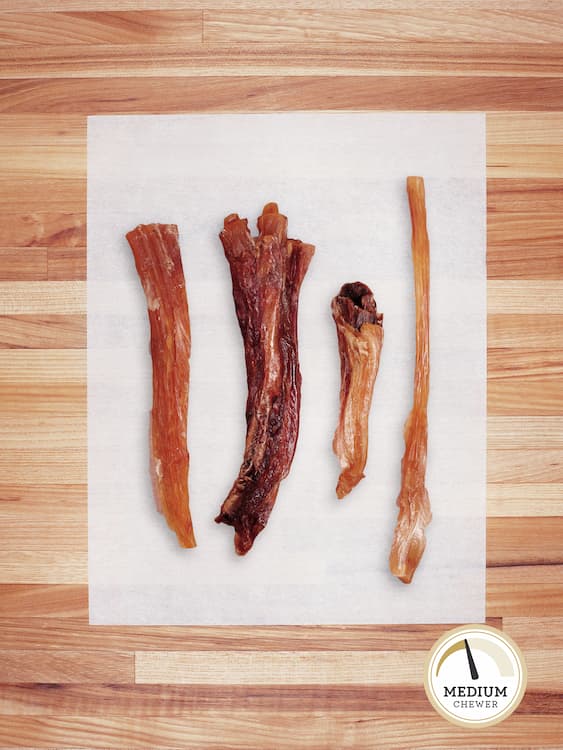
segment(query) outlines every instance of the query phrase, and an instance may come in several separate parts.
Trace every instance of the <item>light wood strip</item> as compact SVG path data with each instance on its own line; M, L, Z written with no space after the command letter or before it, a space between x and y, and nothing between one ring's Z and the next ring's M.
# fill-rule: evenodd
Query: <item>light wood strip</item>
M3 418L16 416L24 411L31 415L44 415L48 417L54 414L61 416L67 415L73 418L80 414L86 420L86 383L79 384L57 383L51 386L39 385L28 385L24 387L20 384L2 386L2 398L0 402L0 413ZM19 480L26 484L26 479L19 479Z
M526 450L563 449L563 416L555 417L501 417L495 416L489 418L487 422L487 445L489 449L509 449Z
M79 650L50 652L39 654L35 651L17 650L12 651L0 650L1 676L5 682L39 682L50 683L63 682L67 683L96 682L129 683L133 681L134 673L134 655L130 653L111 652L98 651L94 653Z
M51 448L37 449L30 447L26 448L7 448L0 453L0 472L3 482L14 484L20 482L57 483L61 481L72 484L83 483L86 479L86 465L87 461L86 452L81 448Z
M61 550L50 548L38 548L35 542L35 549L19 549L15 555L13 551L6 551L0 546L0 584L87 584L88 569L86 548L81 552Z
M248 652L215 650L211 652L199 652L137 651L135 655L135 682L139 684L258 685L355 685L420 685L426 655L426 651L380 652L368 651L310 652L296 651ZM532 688L540 685L545 689L556 689L562 687L563 650L550 649L546 650L526 650L525 655L528 668L528 683Z
M487 280L487 308L488 314L540 314L544 313L553 314L563 314L563 281L557 281L544 279L540 281L534 280L521 280ZM560 271L563 277L563 257Z
M9 316L0 316L0 348L50 349L48 348L65 349L85 348L86 343L86 316L80 315L13 315Z
M497 567L487 568L487 616L514 616L563 616L563 565L532 565L530 566Z
M318 652L310 653L293 651L281 652L245 652L216 650L212 652L183 652L137 651L135 657L135 683L208 684L272 685L277 684L366 684L396 684L415 685L420 683L419 675L423 671L425 652L420 651L398 652Z
M563 484L554 483L550 484L496 484L492 483L487 485L487 518L513 516L517 517L526 516L563 516Z
M61 617L42 622L39 618L1 617L0 622L0 637L3 649L71 650L75 649L121 651L141 650L146 651L199 651L203 653L210 651L266 651L270 652L301 651L382 651L423 650L429 648L448 626L444 625L399 625L394 627L373 625L339 626L279 626L229 627L161 626L139 627L89 626L81 619ZM489 625L501 627L500 619L490 619Z
M487 114L487 144L496 148L509 145L520 146L527 145L531 146L536 145L546 146L563 145L563 111L552 113L542 113L539 117L534 113L519 112L505 113L496 112ZM523 179L526 175L518 174L516 178Z
M532 650L525 649L524 653L528 671L528 685L533 688L541 687L548 690L563 690L563 649L558 649L552 648L541 650L537 648ZM538 647L542 644L538 643Z
M84 623L88 623L88 585L73 585L58 583L53 585L35 584L0 583L0 606L3 617L32 618L62 618L67 617L79 619Z
M489 371L489 377L487 395L488 414L498 416L542 416L549 417L563 415L563 395L560 383L555 376L548 372L543 376L503 378L501 373L497 379L497 371Z
M3 519L3 528L2 553L6 554L11 552L16 560L20 550L27 552L35 550L55 550L61 554L76 553L78 557L87 551L87 529L83 518L77 523L60 524L57 518L52 519L44 514L38 519L26 518L26 523L22 524L22 518Z
M526 483L534 482L541 483L563 483L563 451L559 449L531 450L520 450L516 449L500 450L492 449L487 452L488 469L487 473L488 483L517 483L521 482Z
M112 43L142 45L149 43L175 41L185 43L201 42L202 38L202 11L187 10L106 12L67 12L3 13L0 17L0 45L48 45L59 44L63 41L68 44L78 43L87 45Z
M562 161L563 149L560 145L538 145L534 144L528 145L524 143L508 146L504 145L500 146L489 145L487 149L487 173L489 177L520 178L555 178L559 179L563 177Z
M47 250L39 248L0 248L0 281L22 281L47 280Z
M48 351L18 350L9 352L0 350L0 384L20 385L24 391L29 385L46 387L61 384L71 386L80 385L85 387L86 379L86 353L81 351L52 349ZM46 389L45 396L49 395ZM39 388L38 393L42 392Z
M36 748L73 748L86 745L90 748L124 749L169 748L248 750L250 746L264 750L325 750L329 747L352 747L356 750L371 750L375 747L383 747L393 750L416 747L417 749L448 750L455 748L477 748L487 750L483 745L483 733L458 728L453 732L450 725L432 710L420 713L414 722L412 716L400 717L384 714L374 717L372 712L344 712L334 711L307 713L299 711L289 712L265 712L234 708L229 711L194 711L183 717L150 716L146 717L94 717L80 716L58 717L32 717L10 716L0 718L0 740L5 745L14 741ZM543 749L557 748L560 743L560 718L555 716L513 716L510 721L485 729L489 748L530 748L529 737L537 739Z
M87 445L87 425L83 415L60 415L55 412L49 416L25 413L20 415L2 415L0 422L0 444L7 449L18 449L29 447L40 449L54 448L82 450L86 453ZM0 515L1 513L1 493L0 495Z
M514 639L522 649L539 649L546 650L550 648L561 650L563 646L563 617L547 617L508 617L503 619L503 630Z
M411 9L407 14L402 8L392 9L337 11L270 9L266 10L203 10L204 41L214 43L283 42L297 44L310 42L365 41L447 41L451 42L480 41L489 43L560 42L563 37L563 16L559 14L536 12L517 13L481 7L478 11L457 9L454 14L446 13L440 8L420 10Z
M71 114L174 113L190 111L207 111L211 112L301 110L317 109L402 110L449 110L456 109L468 111L499 110L557 111L561 105L561 79L553 77L537 78L509 77L476 77L468 79L461 77L390 76L380 77L351 76L263 77L187 77L110 78L104 79L83 78L6 80L0 81L0 114L67 113Z
M0 118L0 146L4 149L11 147L22 154L29 148L43 148L48 151L59 150L67 146L74 153L80 147L85 148L86 143L87 123L86 118L82 116L47 114L37 114L32 117L26 116L3 114Z
M563 45L554 43L496 44L476 42L402 41L388 42L336 41L329 45L313 41L304 44L272 42L267 44L258 42L205 44L176 42L133 44L62 44L49 45L0 46L0 79L101 78L161 76L167 77L220 75L227 77L246 75L275 75L292 76L331 75L378 76L397 75L420 76L430 75L471 77L475 76L562 77Z
M82 282L39 282L9 282L0 283L0 315L80 315L86 313L86 285Z
M487 524L487 565L491 567L498 567L537 565L542 566L546 565L563 564L563 547L561 543L563 532L563 517L537 518L532 517L526 518L489 518Z
M82 215L63 213L50 214L42 212L36 212L20 215L14 214L0 215L0 247L13 248L20 247L24 248L37 247L45 248L52 247L68 247L85 246L86 240L86 217ZM43 172L42 168L45 163L43 158L35 158L33 162L33 170ZM59 157L64 163L64 158Z
M488 315L488 348L515 348L519 347L549 349L563 349L563 315L495 315Z

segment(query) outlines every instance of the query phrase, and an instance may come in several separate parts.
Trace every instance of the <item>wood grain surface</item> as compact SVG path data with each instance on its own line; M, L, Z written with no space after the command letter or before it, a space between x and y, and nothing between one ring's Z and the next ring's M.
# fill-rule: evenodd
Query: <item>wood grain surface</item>
M349 0L271 2L156 0L0 0L0 579L0 748L171 748L339 750L343 748L563 748L563 5L556 0ZM89 627L87 601L86 328L86 115L98 113L319 109L487 110L488 230L488 471L487 620L512 635L526 654L530 685L518 711L502 724L472 733L449 724L432 710L422 690L423 657L444 626L264 627Z

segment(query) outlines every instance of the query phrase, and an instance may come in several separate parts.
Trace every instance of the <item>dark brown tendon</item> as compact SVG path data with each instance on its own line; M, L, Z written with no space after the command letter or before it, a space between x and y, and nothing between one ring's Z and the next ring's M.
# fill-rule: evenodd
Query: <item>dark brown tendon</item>
M298 359L297 318L300 288L314 251L314 246L287 238L287 218L279 213L276 203L268 203L258 221L259 237L252 238L246 220L233 213L226 218L220 236L231 271L234 302L244 344L248 387L246 411L247 430L244 458L237 477L215 520L235 528L235 550L240 555L247 554L257 536L266 525L276 499L280 484L289 472L295 451L299 428L301 378Z

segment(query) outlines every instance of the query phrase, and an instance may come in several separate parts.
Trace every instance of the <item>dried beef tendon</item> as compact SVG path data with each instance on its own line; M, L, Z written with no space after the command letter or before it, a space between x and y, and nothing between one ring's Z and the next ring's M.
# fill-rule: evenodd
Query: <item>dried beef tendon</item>
M240 219L236 213L227 216L220 236L231 271L235 308L244 343L248 390L246 409L247 430L244 458L238 475L215 521L233 526L235 530L235 550L240 555L247 554L257 536L266 525L276 499L280 483L289 473L298 439L301 379L298 360L297 321L299 291L314 251L314 246L287 238L287 218L279 213L277 204L269 203L264 208L258 223L259 237L251 237L246 219Z
M429 243L426 225L426 215L424 181L422 177L407 177L407 188L412 226L412 251L414 271L416 317L416 353L413 406L404 428L405 450L401 465L402 475L401 489L397 501L399 512L390 557L390 569L393 574L405 583L410 583L426 546L425 529L432 517L429 498L425 483L427 452L427 408L429 389Z
M157 509L164 514L169 526L176 534L180 545L189 549L196 546L189 507L188 482L189 455L186 442L189 377L189 362L191 342L188 306L176 225L160 224L140 225L126 235L134 255L136 267L146 296L151 333L150 345L153 369L153 400L150 431L151 472Z
M363 479L368 450L368 420L383 341L383 315L378 313L376 303L369 287L360 282L344 284L332 301L331 308L336 326L341 369L340 406L339 422L333 438L333 450L339 459L341 470L336 489L337 498L342 499Z

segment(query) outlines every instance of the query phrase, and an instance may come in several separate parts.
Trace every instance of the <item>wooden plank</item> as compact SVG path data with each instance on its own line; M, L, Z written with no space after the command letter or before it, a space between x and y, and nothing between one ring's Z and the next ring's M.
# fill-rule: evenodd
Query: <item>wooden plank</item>
M182 10L186 8L207 9L210 5L209 0L195 0L189 3L185 0L2 0L1 9L8 12L13 11L25 12L44 11L86 11L94 9L98 11L139 10ZM450 12L471 8L480 9L483 5L483 0L401 0L400 6L406 13L423 9L432 9L441 8ZM512 0L510 9L522 11L549 11L554 9L554 0ZM346 0L346 8L396 9L397 4L396 0ZM213 0L213 9L253 9L256 4L254 0ZM316 0L315 7L322 9L342 9L342 0ZM283 7L299 9L312 7L310 0L287 0ZM487 7L506 10L506 0L488 0ZM271 0L260 0L260 9L279 9L279 4Z
M395 652L374 651L304 652L300 651L272 652L215 651L209 652L183 652L137 651L135 655L135 682L142 684L195 684L222 685L226 684L247 685L303 684L382 685L390 684L413 685L421 684L419 675L423 672L426 653L422 651Z
M563 549L561 542L563 531L563 517L537 518L533 517L525 518L518 518L489 518L487 524L487 565L490 567L558 565L563 564Z
M29 415L42 415L49 416L53 414L72 417L80 415L86 420L86 383L78 384L57 383L51 386L39 385L4 385L2 389L2 399L0 403L0 414L3 418L16 416L25 410ZM26 479L19 479L19 481L26 483Z
M15 556L13 551L6 551L0 547L0 584L83 584L87 583L88 567L86 549L79 553L73 550L69 551L50 548L39 548L33 549L20 549Z
M487 396L488 404L488 411L489 415L554 416L563 414L563 397L560 384L549 374L543 377L520 379L516 377L509 379L489 379Z
M531 207L537 212L551 216L554 212L563 211L563 179L535 178L489 178L487 182L487 204L488 218L497 213L509 214L529 212ZM536 138L545 137L547 147L563 145L563 133L558 135L558 126L563 132L563 125L558 122L563 118L555 118L548 115L540 114L535 121L545 122L549 129L548 133L541 132L535 136L533 129L530 138L532 142ZM495 122L498 116L488 115L487 120L487 142L491 143L490 125L491 121ZM498 147L504 149L505 157L510 157L510 143L500 143ZM518 122L519 116L512 115L512 119ZM529 270L534 271L533 265ZM523 143L527 143L524 136Z
M267 43L279 41L295 44L314 42L363 41L444 41L455 42L480 41L488 43L560 42L563 37L563 16L547 12L525 13L511 12L508 24L506 11L481 7L475 10L458 8L455 13L444 13L443 8L412 10L406 14L404 9L326 10L259 9L230 11L210 9L203 12L203 41L217 44L258 42Z
M40 248L0 248L0 281L22 281L47 280L47 250Z
M0 621L0 636L3 648L8 650L15 648L46 650L67 649L126 651L136 650L181 652L186 651L283 651L393 651L429 649L448 625L400 625L391 627L374 625L336 626L270 626L234 627L158 626L142 627L90 626L79 619L66 617L51 618L45 623L38 618L2 617ZM488 624L501 627L501 620L491 619Z
M210 112L300 110L318 109L399 110L510 110L557 111L561 106L561 79L554 77L543 78L510 76L465 78L461 77L403 76L368 77L364 76L311 76L303 77L271 76L195 77L197 76L126 78L7 79L0 82L0 113L12 114L63 113L73 114L172 113L191 111L206 111Z
M487 568L487 616L533 616L538 617L563 615L563 565L532 565L530 566L498 567Z
M33 116L27 116L3 114L0 118L0 146L4 149L11 147L21 153L30 148L43 148L47 152L69 147L74 153L78 147L85 147L87 128L86 117L78 116L50 114L37 114Z
M0 348L51 349L69 349L84 348L86 344L86 315L12 315L10 316L0 316Z
M169 42L190 43L202 41L202 11L184 9L163 11L87 12L69 12L1 13L0 18L0 45L55 45L64 42L70 44L77 43L89 45L113 43L143 45L148 43Z
M11 552L15 561L20 551L28 552L35 550L56 550L62 554L75 553L79 556L84 554L87 549L87 528L83 518L76 523L59 524L56 516L52 519L44 515L38 519L28 518L24 526L20 518L3 519L2 553L6 555Z
M538 650L539 644L538 642L536 649L525 649L525 658L528 670L528 685L533 688L540 686L544 689L561 691L563 684L562 676L563 672L563 649L557 649L553 648Z
M551 314L563 314L563 281L559 281L543 279L539 281L533 280L524 280L487 280L487 308L488 314L540 314L544 313ZM563 254L561 269L563 274Z
M534 144L528 145L524 143L508 146L504 145L498 146L490 144L487 148L487 173L489 177L520 178L555 178L560 179L563 175L562 161L563 149L560 145L538 145Z
M63 526L67 524L87 523L87 489L85 484L0 484L0 523L17 518L21 523L27 518L43 519L47 518L58 523ZM81 432L86 433L85 426L82 419Z
M86 280L87 260L86 247L71 247L59 248L52 247L48 249L47 266L47 272L49 281Z
M563 315L528 315L524 314L504 315L494 315L488 315L488 348L514 348L523 347L527 348L556 349L563 349Z
M524 516L563 516L563 484L552 483L530 484L496 484L492 483L487 485L487 518L513 516L519 517Z
M539 649L541 640L541 649L551 648L559 650L563 649L563 617L547 617L508 617L503 619L503 630L513 638L522 649Z
M177 716L199 709L231 709L238 705L242 706L250 699L247 686L217 685L95 685L58 684L40 684L0 684L0 715L62 715L99 716L103 715L152 716L158 715ZM428 711L428 700L422 686L413 687L388 685L384 686L324 685L275 685L252 689L252 709L264 711L361 711L398 713L410 715L415 722L419 713ZM563 698L559 693L529 688L517 714L559 715L563 704Z
M16 741L19 746L70 748L86 745L90 748L179 748L194 750L246 750L250 747L258 747L262 750L286 750L298 747L302 750L325 750L329 747L352 747L356 750L371 750L375 747L383 747L393 750L415 747L419 749L448 750L455 748L478 748L484 750L495 748L530 748L530 736L544 748L557 748L560 744L560 716L514 716L508 721L479 732L457 728L453 732L449 724L432 710L419 713L415 721L411 715L399 717L383 713L376 716L371 712L357 712L322 711L309 713L300 711L274 712L255 711L238 707L227 711L193 711L183 716L111 717L66 716L8 716L0 718L0 740L4 745ZM488 744L482 745L485 736Z
M59 415L55 413L49 415L23 414L18 416L14 415L2 415L0 422L0 439L2 446L8 449L31 447L39 449L48 448L56 448L82 450L87 451L87 426L83 414L67 415Z
M80 315L86 313L86 285L82 282L57 282L51 281L46 283L40 282L20 282L0 283L0 315Z
M0 384L4 385L37 386L52 386L58 384L64 384L68 386L80 385L85 387L86 381L86 353L82 351L64 350L35 351L31 350L4 351L0 350Z
M154 43L150 41L141 45L121 44L70 44L0 46L0 78L9 79L42 78L100 78L154 76L210 76L272 75L295 76L326 75L352 75L356 76L405 75L475 76L558 77L562 75L563 48L561 44L528 43L513 45L466 42L416 41L374 42L348 41L325 44L314 41L304 44L272 42L268 44L248 42L243 45L232 43Z
M34 177L26 178L15 176L8 180L0 180L0 203L4 213L11 212L18 214L33 211L42 211L47 213L58 212L67 212L84 213L86 209L86 179L75 177L66 177L56 178L44 177L37 169Z
M82 650L47 652L40 654L36 651L16 650L12 651L0 650L0 662L2 666L2 679L8 682L39 682L52 683L63 682L67 683L94 682L132 683L134 675L134 654L108 651L99 651L92 653Z
M563 449L563 416L555 417L501 417L495 416L489 418L487 422L487 445L489 449L513 449L524 450Z
M11 213L7 215L0 215L0 247L12 248L23 247L21 248L36 247L47 248L51 247L72 248L78 245L84 247L86 242L86 216L77 214L35 212L21 215ZM40 170L44 162L39 157L34 163L36 172Z
M45 448L41 449L29 448L7 448L0 453L0 474L4 482L14 484L20 482L56 483L61 482L73 484L86 482L86 469L87 459L86 452L81 448L70 447L72 448Z
M546 385L556 379L560 379L563 374L563 362L557 349L540 348L536 349L523 347L489 349L487 362L489 385L495 380L510 381L514 380L532 382L545 381Z
M73 585L58 583L53 585L33 584L0 583L0 605L3 617L32 618L58 618L69 617L82 620L84 622L88 622L88 585Z
M490 449L487 453L487 479L489 483L531 483L559 483L563 482L563 453L560 449L524 450L513 449L503 450Z
M563 145L563 111L548 114L544 113L537 117L532 113L519 112L507 113L496 112L487 114L487 143L494 147L510 145L520 146L525 144L532 145ZM518 175L519 180L526 175Z

